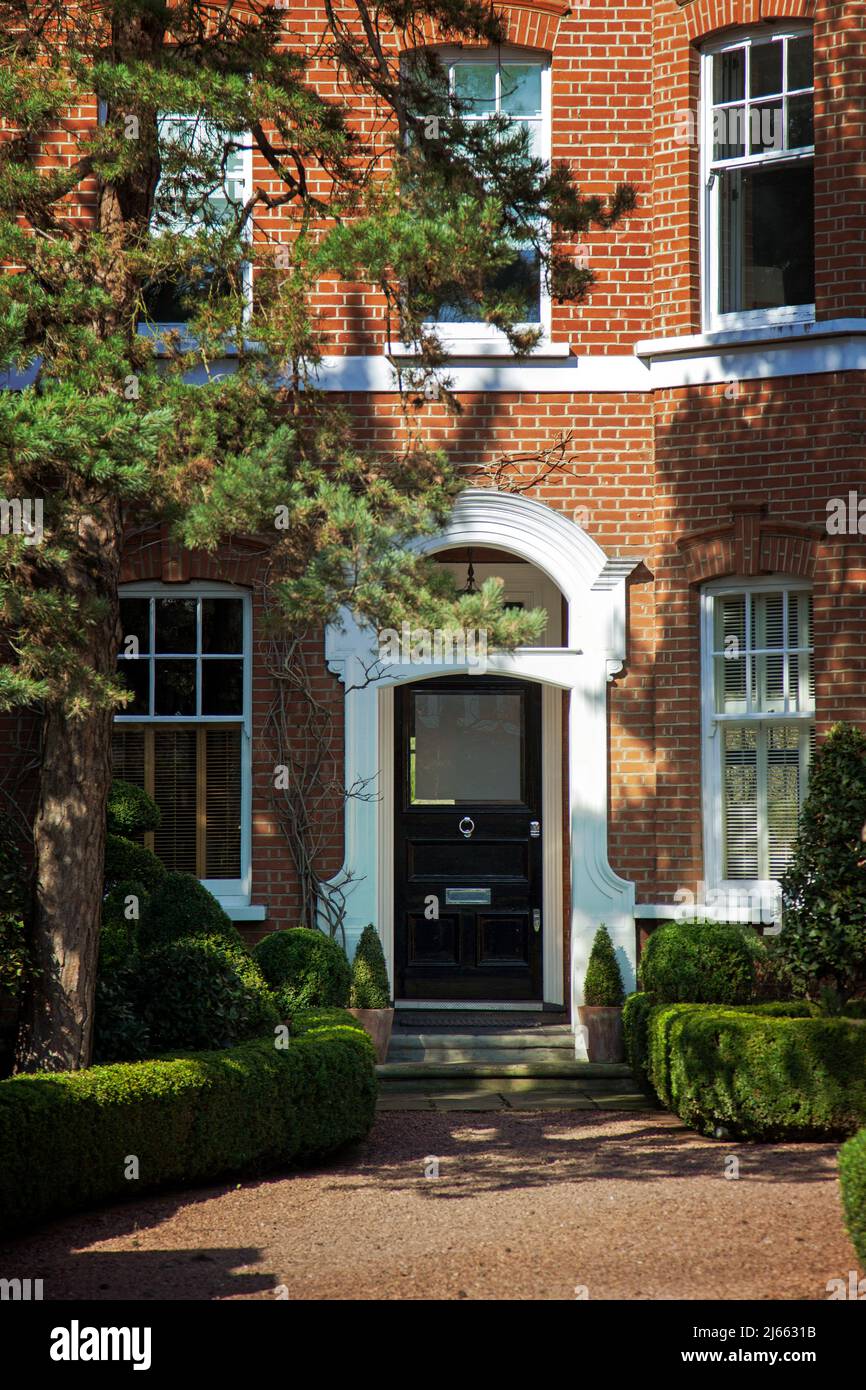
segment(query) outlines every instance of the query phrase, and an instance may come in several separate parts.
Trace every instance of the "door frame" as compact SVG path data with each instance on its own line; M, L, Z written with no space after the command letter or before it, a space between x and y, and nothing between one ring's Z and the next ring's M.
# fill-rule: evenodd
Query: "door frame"
M469 487L458 497L449 520L440 533L411 543L426 554L470 546L504 550L537 568L553 582L567 604L568 621L561 645L489 653L486 671L533 680L569 691L567 791L571 874L569 955L566 1001L574 1031L590 952L599 923L605 923L612 938L627 991L636 988L635 885L612 869L608 857L609 684L621 670L626 656L627 601L626 580L641 562L637 555L609 556L565 513L523 495ZM431 676L471 671L472 663L462 659L452 665L390 662L382 658L377 632L346 607L324 633L326 667L342 682L345 749L345 855L340 869L325 885L343 916L346 947L351 959L364 926L371 922L382 932L380 883L393 881L393 863L387 879L383 873L383 847L379 822L383 764L393 737L393 705L388 736L382 743L381 724L387 709L378 698L386 687Z
M544 1003L562 1007L564 1003L564 940L565 926L563 880L562 691L557 687L543 684L541 719L542 914L542 982ZM395 980L395 787L395 685L378 690L378 728L381 770L378 809L378 923L390 979ZM435 1008L477 1009L478 1003L436 1001ZM534 1002L517 1005L495 1004L496 1009L515 1007L528 1011L544 1007ZM398 1001L399 1007L426 1008L424 1001ZM402 684L424 684L424 678Z

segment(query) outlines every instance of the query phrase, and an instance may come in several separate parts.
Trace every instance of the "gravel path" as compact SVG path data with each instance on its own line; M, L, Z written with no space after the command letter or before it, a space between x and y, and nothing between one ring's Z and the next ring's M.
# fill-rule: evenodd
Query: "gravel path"
M667 1114L523 1113L422 1113L380 1114L369 1141L330 1165L280 1178L157 1196L63 1220L0 1250L0 1275L43 1278L45 1299L420 1298L469 1299L574 1299L583 1286L591 1299L824 1299L829 1278L844 1276L857 1264L842 1225L836 1175L836 1145L740 1145L701 1139ZM739 1159L739 1179L725 1179L726 1159Z

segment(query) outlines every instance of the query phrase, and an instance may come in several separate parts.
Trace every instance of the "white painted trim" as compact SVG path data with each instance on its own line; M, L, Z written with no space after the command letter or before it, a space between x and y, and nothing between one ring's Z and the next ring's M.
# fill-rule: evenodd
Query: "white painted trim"
M815 321L815 305L780 306L774 309L722 313L718 311L720 251L717 232L720 183L718 178L710 179L711 170L721 167L763 167L768 163L792 163L808 157L814 164L815 148L770 153L762 156L749 155L743 159L719 162L712 160L713 136L713 103L710 96L714 60L724 52L741 46L747 50L745 70L745 93L747 110L750 100L748 85L750 56L752 47L787 37L795 37L811 31L812 24L782 20L776 23L749 27L703 45L701 52L699 197L699 224L702 322L706 329L744 331L776 325L798 325ZM783 77L783 87L787 88L787 61Z
M715 680L713 664L714 625L714 601L720 596L784 590L797 593L812 591L811 581L775 574L752 578L731 576L708 582L700 590L701 766L704 868L705 888L712 894L728 894L735 902L736 896L753 897L763 904L780 894L780 883L775 880L728 880L722 876L722 773L719 729L725 722L742 723L766 721L789 723L801 718L814 723L814 711L802 713L735 715L730 720L717 716L715 709ZM756 907L755 912L766 912L765 908Z
M599 922L607 923L618 954L627 990L634 987L634 885L616 875L607 858L607 685L625 660L626 578L638 560L608 557L586 533L561 513L525 497L486 489L469 489L458 498L449 524L439 536L415 543L425 553L466 546L503 548L543 571L559 589L568 605L567 645L563 648L528 648L489 657L486 669L570 690L568 795L571 842L571 924L570 1003L576 1020L589 952ZM344 609L340 622L326 629L326 662L345 686L346 785L380 785L379 798L350 798L346 806L345 861L335 883L350 870L356 877L345 891L347 944L351 955L363 927L372 920L383 931L381 881L393 882L393 848L389 850L383 803L390 800L384 774L386 752L381 741L394 735L380 693L389 687L438 675L463 673L469 666L384 666L379 662L376 634ZM551 810L555 795L554 782L547 787ZM547 968L556 969L552 953ZM386 928L393 940L393 921Z
M120 728L133 724L165 728L178 723L199 725L236 723L241 732L241 875L239 879L200 880L231 916L236 909L250 910L261 915L236 920L264 920L265 908L249 908L252 878L252 599L250 589L222 581L195 581L171 583L155 580L144 580L122 584L119 589L119 598L168 596L178 598L235 597L243 602L243 714L239 721L226 716L189 716L181 718L170 716L115 715L114 722Z

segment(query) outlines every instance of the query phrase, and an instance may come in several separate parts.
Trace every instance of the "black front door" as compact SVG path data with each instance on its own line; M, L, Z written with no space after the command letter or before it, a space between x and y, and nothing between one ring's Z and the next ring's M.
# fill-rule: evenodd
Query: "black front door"
M396 691L396 944L398 997L411 1000L534 1001L542 999L542 890L540 820L541 762L541 688L531 683L491 677L437 678Z

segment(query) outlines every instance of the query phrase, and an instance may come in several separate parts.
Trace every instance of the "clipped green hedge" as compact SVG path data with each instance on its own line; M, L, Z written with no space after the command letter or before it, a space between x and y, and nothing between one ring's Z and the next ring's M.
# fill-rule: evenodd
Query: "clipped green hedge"
M822 1138L849 1135L866 1121L866 1023L849 1019L816 1017L810 1003L748 1005L740 1007L692 1004L656 1005L639 994L628 999L624 1019L629 1060L638 1079L649 1084L661 1102L695 1130L710 1135L720 1126L743 1138L766 1139Z
M274 1036L261 1037L225 1051L210 1051L93 1068L76 1073L25 1075L0 1081L0 1232L21 1229L54 1214L135 1196L161 1186L202 1183L227 1175L259 1172L326 1155L367 1135L374 1117L376 1090L373 1045L353 1018L341 1011L318 1011L296 1016L286 1048L276 1046ZM138 1180L124 1176L132 1155L138 1160Z
M339 944L319 930L299 927L268 933L253 947L253 955L262 973L275 994L279 1008L287 1015L297 1009L328 1007L344 1007L349 1003L351 969L345 953Z
M847 1228L861 1265L866 1267L866 1127L841 1147L839 1154L839 1168L844 1216Z

